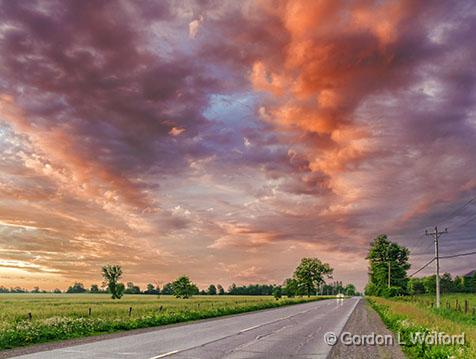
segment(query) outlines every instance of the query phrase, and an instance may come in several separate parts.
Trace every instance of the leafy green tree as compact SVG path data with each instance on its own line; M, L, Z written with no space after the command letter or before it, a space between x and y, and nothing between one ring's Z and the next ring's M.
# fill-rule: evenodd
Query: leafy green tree
M298 285L296 280L292 278L287 278L284 282L283 287L283 291L286 296L290 298L295 297L298 293Z
M464 278L463 276L463 288L464 292L469 293L473 292L473 277L469 276L465 276Z
M87 291L82 283L78 282L75 283L67 289L66 293L83 293Z
M158 286L157 285L157 289L152 283L148 283L146 287L147 289L142 293L146 294L151 295L155 294L156 295L160 294L160 290Z
M348 284L344 289L344 294L348 296L355 296L356 294L356 287L352 284Z
M275 299L278 300L282 297L282 288L281 286L277 286L273 289L273 293L272 293Z
M224 295L225 293L224 288L222 287L223 286L219 284L217 285L218 295Z
M211 284L208 288L208 294L211 295L216 295L217 293L217 289L215 285Z
M172 283L172 286L174 294L177 298L185 298L183 299L189 298L194 294L198 294L198 289L190 280L187 276L182 276Z
M321 292L325 295L334 295L336 294L334 286L333 286L329 284L323 284L325 285L321 286Z
M102 267L102 274L105 281L105 285L107 285L108 289L112 296L112 299L119 299L123 296L125 288L123 283L118 283L123 274L122 269L119 265L107 265Z
M53 291L54 294L58 294L62 293L60 289L59 288L55 288Z
M399 296L404 294L403 290L401 287L391 286L390 287L386 286L388 287L384 287L382 293L383 296L389 298L387 297L392 297Z
M127 282L127 286L125 290L125 293L128 294L140 294L141 292L140 287L133 284L135 283L132 282Z
M90 290L91 293L99 293L99 288L97 284L92 284Z
M332 278L333 269L327 263L323 263L317 258L302 258L301 262L294 272L294 278L297 282L298 286L303 292L309 296L315 293L317 288L321 285L325 283L325 277Z
M410 278L408 284L408 290L410 294L415 295L422 294L426 293L426 289L422 279L418 278Z
M170 295L174 294L173 287L172 283L166 283L162 289L161 293L164 295Z
M462 292L464 291L463 278L459 276L457 276L454 278L453 285L453 290L456 292Z
M432 275L423 278L423 284L425 288L425 292L431 294L435 294L436 290L436 275Z
M454 284L450 273L445 273L441 276L440 280L440 284L441 292L444 293L450 293L454 290L453 289Z
M388 240L386 235L380 235L372 241L367 258L370 264L369 273L369 284L372 283L372 286L366 288L366 295L370 288L372 295L381 296L396 292L402 294L406 292L408 280L407 271L411 265L408 263L409 251L406 247L401 246ZM388 286L388 267L390 263L390 285L398 289L386 290Z

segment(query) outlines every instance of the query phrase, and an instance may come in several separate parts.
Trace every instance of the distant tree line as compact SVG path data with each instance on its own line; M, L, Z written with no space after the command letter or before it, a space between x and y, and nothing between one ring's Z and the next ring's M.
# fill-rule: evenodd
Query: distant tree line
M471 276L455 276L453 279L450 273L444 273L440 278L440 288L442 293L476 293L476 272ZM417 278L411 278L408 283L408 293L412 295L421 294L434 294L436 291L436 275Z
M273 291L276 286L277 285L259 284L254 284L243 286L237 286L233 283L229 288L228 290L228 294L233 295L272 295Z
M210 284L206 290L199 290L198 286L192 282L188 276L180 276L175 281L167 283L161 288L149 282L143 291L139 286L130 281L125 284L121 282L123 272L120 265L106 265L101 268L104 281L101 286L93 284L87 289L82 282L76 282L69 286L64 293L89 293L93 294L106 293L110 294L113 299L119 299L125 294L164 295L174 295L178 298L189 298L195 295L260 295L264 296L271 295L278 299L284 296L292 297L296 296L327 295L345 294L350 296L358 294L353 283L344 287L342 282L334 282L330 284L325 283L325 278L332 278L333 269L326 263L322 263L318 258L303 258L291 278L286 279L282 285L270 284L254 284L239 286L233 283L226 292L221 284ZM0 293L27 293L30 291L18 287L10 288L0 287ZM47 291L35 287L30 293L47 293ZM62 293L61 289L55 289L49 293Z

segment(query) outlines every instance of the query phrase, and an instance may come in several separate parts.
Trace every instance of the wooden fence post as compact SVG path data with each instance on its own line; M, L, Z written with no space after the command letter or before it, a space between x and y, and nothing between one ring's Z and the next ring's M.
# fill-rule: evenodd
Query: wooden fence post
M32 318L32 314L30 311L28 314L28 318L31 322Z
M91 316L92 312L91 308L88 308L88 315Z
M132 307L130 307L129 310L129 318L131 315L132 311Z
M465 305L464 310L466 315L468 312L468 302L469 301L465 300Z

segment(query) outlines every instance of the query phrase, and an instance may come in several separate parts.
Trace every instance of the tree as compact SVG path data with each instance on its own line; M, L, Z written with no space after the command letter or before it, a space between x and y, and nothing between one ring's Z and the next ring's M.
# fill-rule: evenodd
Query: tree
M92 284L90 290L91 293L99 293L99 288L97 284Z
M285 280L283 286L283 291L286 296L290 298L293 297L295 297L298 293L298 285L296 280L291 278L289 278Z
M219 283L217 286L218 294L220 295L224 295L225 293L224 289Z
M118 265L107 265L102 267L102 274L109 291L112 295L112 299L120 299L123 295L125 289L123 284L118 282L122 276L123 273L121 267Z
M273 291L273 293L272 293L275 299L278 300L282 297L282 287L280 286L276 286Z
M464 292L469 293L473 292L473 277L469 276L465 276L464 278L463 276L463 288Z
M356 294L356 289L354 285L352 284L348 284L344 289L344 294L348 296L355 296Z
M164 295L170 295L174 294L173 287L172 283L166 283L162 289L161 293Z
M388 240L386 235L380 235L372 241L367 258L370 264L369 273L369 282L373 295L381 296L396 293L402 294L406 292L408 282L407 271L411 265L408 263L409 251L406 247L401 246ZM386 288L388 288L388 269L390 265L390 286L396 287L389 292Z
M59 294L62 293L60 289L56 288L53 290L54 295L55 294Z
M141 294L140 287L135 285L134 284L133 282L127 282L127 286L125 290L125 293L128 294Z
M425 288L425 291L426 293L435 294L436 290L436 275L432 275L423 278L423 284Z
M454 278L453 287L455 292L462 292L464 291L463 278L459 276L457 276Z
M173 292L176 297L178 298L182 298L186 299L191 297L193 294L197 294L198 293L198 289L190 280L187 276L182 276L172 283Z
M85 289L83 284L79 282L77 282L75 283L67 289L66 293L82 293L86 292L86 289Z
M208 294L211 295L216 295L217 293L217 289L215 285L211 284L208 288Z
M316 292L317 287L325 283L324 277L332 278L333 269L327 263L323 263L317 258L302 258L301 262L294 272L294 278L297 282L298 286L302 291L308 295L308 297Z
M453 291L453 281L450 273L445 273L441 276L440 280L440 284L441 292L444 293L449 293Z
M415 295L422 294L426 293L426 289L422 279L418 278L411 278L408 283L408 290L411 295Z
M152 295L152 294L156 294L156 295L160 294L160 290L159 286L155 287L154 288L154 284L150 283L148 283L146 287L147 289L142 293Z
M31 293L39 293L41 292L39 287L37 286L35 286L31 291Z

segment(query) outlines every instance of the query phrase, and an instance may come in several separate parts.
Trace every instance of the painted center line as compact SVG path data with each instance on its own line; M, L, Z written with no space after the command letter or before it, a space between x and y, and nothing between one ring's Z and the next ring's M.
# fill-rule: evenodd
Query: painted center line
M264 326L278 322L284 320L292 318L299 315L305 314L316 309L315 307L310 309L298 312L297 313L278 318L274 320L246 328L239 331L238 334L244 333ZM193 349L194 347L190 348L186 348L172 351L165 353L149 358L150 359L158 359L173 355L181 352ZM201 346L220 340L221 340L226 338L230 336L225 336L225 337L210 341L211 342L204 343L199 346ZM262 335L257 337L263 337L268 335ZM235 334L229 335L231 336L236 335L236 331Z

